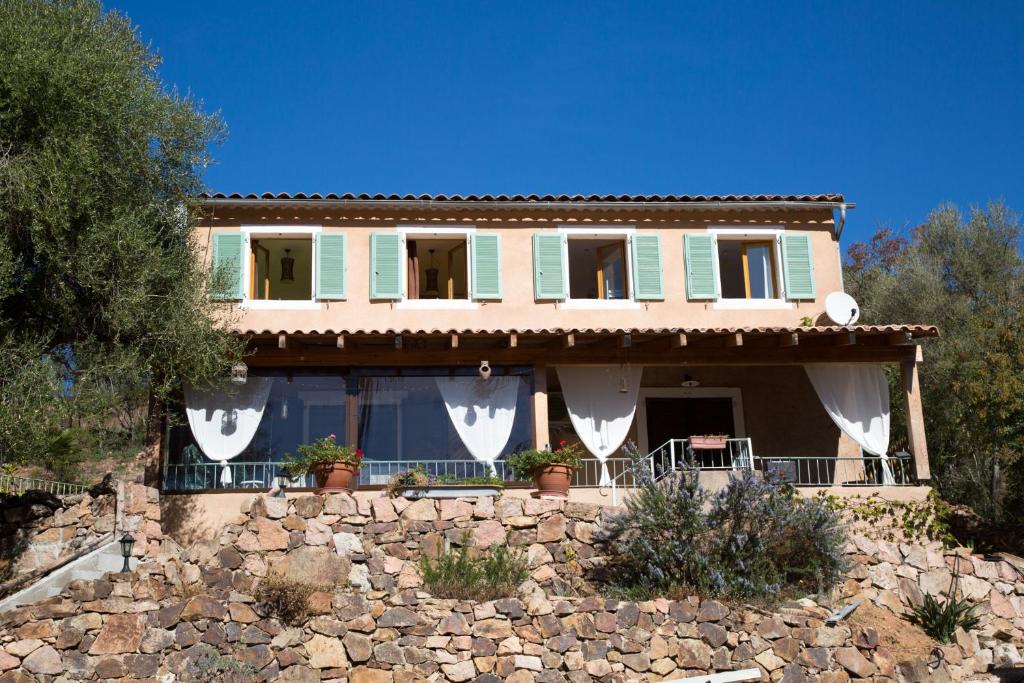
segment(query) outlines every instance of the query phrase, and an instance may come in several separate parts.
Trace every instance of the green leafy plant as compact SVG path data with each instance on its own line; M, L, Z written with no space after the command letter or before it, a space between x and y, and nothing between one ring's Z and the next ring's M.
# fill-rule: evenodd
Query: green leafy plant
M422 465L418 465L405 471L391 475L385 492L392 497L397 496L402 489L413 488L421 488L435 486L473 486L503 488L505 481L495 475L460 477L451 474L433 475L427 473L426 468Z
M507 461L517 479L526 480L532 479L537 469L554 464L560 464L575 468L581 467L584 450L581 444L577 442L570 442L563 440L554 451L533 449L524 450L509 457Z
M942 604L930 594L925 593L922 605L913 608L909 617L910 622L920 625L928 635L944 644L950 643L957 628L961 627L968 631L978 624L979 619L974 613L975 606L967 601L951 597Z
M292 625L301 625L309 615L309 598L315 592L326 589L325 587L304 581L296 580L277 573L272 572L261 580L256 590L255 597L258 602L263 604L271 614Z
M456 550L446 549L435 561L424 555L419 562L425 588L437 597L465 600L485 601L514 596L518 586L529 577L527 562L523 551L503 546L493 546L480 554L466 544Z
M335 463L343 463L348 464L358 469L363 466L363 453L360 449L339 445L333 433L310 444L303 444L298 447L298 455L287 454L282 461L282 469L291 477L296 477L312 473L318 468Z

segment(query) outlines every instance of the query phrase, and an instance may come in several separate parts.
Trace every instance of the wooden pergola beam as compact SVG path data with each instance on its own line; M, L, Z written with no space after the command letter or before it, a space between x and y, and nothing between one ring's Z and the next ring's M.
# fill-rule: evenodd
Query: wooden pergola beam
M687 335L683 333L675 333L670 336L670 344L671 348L675 349L679 349L683 348L687 346L688 340Z
M338 350L345 350L345 335L338 335L336 341L336 346Z
M897 332L887 335L886 340L887 344L896 346L900 346L913 344L913 338L910 332Z
M620 348L631 348L633 345L633 338L631 334L627 333L620 336L619 339L619 344Z
M845 332L834 336L834 344L837 346L854 346L857 342L857 335L853 332Z
M744 338L743 333L739 332L732 333L725 336L725 346L729 348L740 347L744 344Z
M568 349L574 347L576 342L575 335L574 333L569 333L562 336L561 341L561 345L563 349Z
M278 349L287 349L287 335L281 332L278 336Z
M404 345L403 336L401 335L395 335L394 340L394 346L396 350L402 350Z
M457 349L459 346L459 336L456 334L450 334L449 345L451 349Z
M513 349L517 348L518 344L518 337L516 333L510 333L508 336L508 348Z
M790 332L778 336L778 345L781 347L794 347L799 345L799 335L795 332Z

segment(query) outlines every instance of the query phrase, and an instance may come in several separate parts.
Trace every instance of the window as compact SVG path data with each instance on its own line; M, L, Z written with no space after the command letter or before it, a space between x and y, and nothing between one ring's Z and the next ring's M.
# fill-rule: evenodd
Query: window
M539 301L561 301L564 308L639 308L639 301L655 301L664 299L661 235L653 231L637 233L633 227L561 227L558 232L536 232L533 236L533 266L535 299Z
M407 299L430 299L463 300L469 299L469 263L466 237L454 238L442 238L416 237L409 235L406 240L407 260Z
M248 299L254 301L276 300L292 301L303 300L308 301L313 298L312 264L313 254L313 243L311 237L281 238L261 238L254 236L250 238L250 276L248 286Z
M629 298L626 261L627 246L624 238L598 239L579 237L571 237L568 241L569 295L571 299L623 300Z
M718 244L719 271L721 280L721 296L726 299L778 299L777 273L774 241L754 241L719 239Z

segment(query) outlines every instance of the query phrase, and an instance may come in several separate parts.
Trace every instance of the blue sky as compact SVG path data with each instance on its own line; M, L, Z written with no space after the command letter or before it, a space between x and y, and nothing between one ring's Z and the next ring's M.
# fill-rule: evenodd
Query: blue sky
M126 12L165 59L162 76L222 114L230 133L205 181L216 191L500 193L843 193L859 207L850 214L844 243L865 238L881 225L912 226L943 200L966 206L1000 198L1024 212L1024 2L731 2L351 2L217 2L122 0L106 5Z

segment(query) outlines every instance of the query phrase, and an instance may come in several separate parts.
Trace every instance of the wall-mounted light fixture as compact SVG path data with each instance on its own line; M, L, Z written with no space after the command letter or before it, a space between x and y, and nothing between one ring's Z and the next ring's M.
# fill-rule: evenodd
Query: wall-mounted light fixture
M293 274L295 259L290 254L291 249L285 249L285 254L281 259L281 273L280 282L294 282L294 274Z

